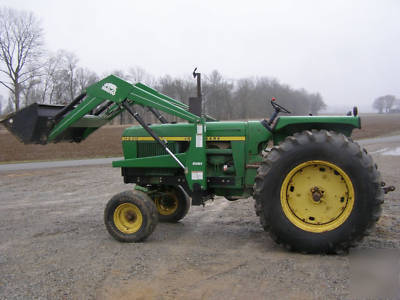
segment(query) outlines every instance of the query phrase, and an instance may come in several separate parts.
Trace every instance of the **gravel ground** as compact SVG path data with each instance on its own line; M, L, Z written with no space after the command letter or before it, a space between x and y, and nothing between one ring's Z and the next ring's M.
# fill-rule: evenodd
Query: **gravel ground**
M358 296L352 289L359 283L363 291L367 281L362 281L353 271L357 257L364 257L364 261L376 261L379 266L370 268L384 271L387 275L392 267L394 276L387 283L372 279L376 289L367 296L374 298L373 293L390 298L390 294L383 294L379 289L385 289L385 293L393 289L398 289L399 276L397 255L400 244L400 189L386 196L382 218L369 237L365 239L358 248L345 255L305 255L288 252L275 244L262 229L254 212L252 198L231 202L218 198L204 207L193 207L187 216L177 224L160 224L146 242L134 244L119 243L110 237L103 224L103 210L107 201L115 194L132 187L123 184L120 171L109 166L87 166L82 167L0 172L0 299L204 299L230 299L234 298L265 299L347 299ZM396 149L399 144L367 145L379 167L384 181L400 188L400 156L385 155L384 149ZM384 261L388 256L395 259L389 262L390 268L384 268Z

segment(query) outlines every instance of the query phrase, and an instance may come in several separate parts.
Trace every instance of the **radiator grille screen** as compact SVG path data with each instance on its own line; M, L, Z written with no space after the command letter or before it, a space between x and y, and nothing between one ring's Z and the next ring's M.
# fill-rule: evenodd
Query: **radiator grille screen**
M151 141L147 142L145 142L140 141L137 145L137 157L146 157L162 155L166 155L167 153L163 148L161 145L156 142ZM167 147L174 153L176 153L176 143L171 143L171 142L167 144Z

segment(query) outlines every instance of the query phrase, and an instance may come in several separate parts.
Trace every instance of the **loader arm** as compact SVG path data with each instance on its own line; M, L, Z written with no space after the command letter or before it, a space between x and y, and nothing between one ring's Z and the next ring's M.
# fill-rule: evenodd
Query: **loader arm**
M168 96L161 93L139 82L140 83L135 84L135 86L147 92L165 100L182 108L187 111L189 110L189 106ZM217 121L216 119L206 114L204 116L206 119L206 121Z
M111 75L106 78L94 84L86 89L86 98L73 110L60 121L51 132L49 136L49 141L53 140L65 130L103 103L108 100L114 103L109 110L106 110L104 116L97 117L109 121L124 111L123 101L131 106L137 104L143 107L150 107L164 112L171 115L179 117L193 123L199 122L201 118L185 110L184 104L178 101L158 93L141 83L133 85L113 75ZM92 133L94 129L89 129L87 133Z
M140 83L133 85L113 75L111 75L88 87L85 92L65 107L40 104L33 104L17 112L10 114L0 121L4 126L26 144L38 143L43 144L66 141L73 142L80 142L85 139L93 132L113 119L120 114L126 109L126 105L132 106L136 104L145 107L151 108L183 119L193 123L197 123L201 122L202 118L188 111L188 106L179 101L162 94Z

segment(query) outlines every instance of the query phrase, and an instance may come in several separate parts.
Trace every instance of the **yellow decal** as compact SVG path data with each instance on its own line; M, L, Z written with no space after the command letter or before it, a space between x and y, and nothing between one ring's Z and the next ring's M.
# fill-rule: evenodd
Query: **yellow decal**
M207 141L245 141L245 136L209 136L205 139L207 139ZM154 137L142 137L132 136L134 137L123 136L121 141L154 141ZM191 137L160 137L161 140L172 141L191 141Z
M122 137L122 141L154 141L154 138L152 137ZM172 141L190 141L191 139L191 137L160 137L161 140Z
M208 136L207 139L207 141L243 141L245 140L245 136Z

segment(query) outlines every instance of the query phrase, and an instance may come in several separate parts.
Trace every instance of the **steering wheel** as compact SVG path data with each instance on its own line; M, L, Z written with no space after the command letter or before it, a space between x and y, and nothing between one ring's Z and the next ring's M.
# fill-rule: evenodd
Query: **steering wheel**
M271 103L271 104L276 111L281 112L287 113L290 114L291 112L285 108L275 102L275 98L272 98Z

